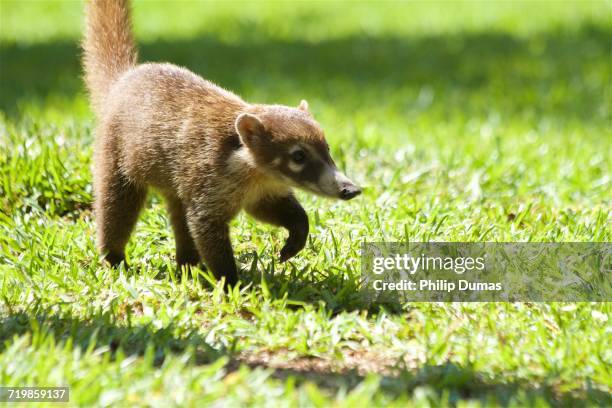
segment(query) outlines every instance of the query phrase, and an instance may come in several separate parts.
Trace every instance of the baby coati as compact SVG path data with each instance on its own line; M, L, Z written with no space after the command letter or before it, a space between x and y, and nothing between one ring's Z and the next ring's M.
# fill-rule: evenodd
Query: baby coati
M237 272L227 224L242 208L259 220L286 228L290 234L280 254L281 262L297 254L305 245L309 228L307 215L292 193L292 186L317 194L348 200L359 194L361 190L336 168L321 128L309 112L307 102L302 100L297 108L277 105L251 104L186 69L169 64L151 63L138 65L127 0L108 0L88 2L86 31L83 44L85 76L93 107L98 119L94 152L94 206L97 223L99 248L111 264L116 265L124 260L124 249L145 200L148 186L157 189L166 198L176 242L176 258L179 265L197 263L202 259L218 280L223 277L229 286L237 282Z

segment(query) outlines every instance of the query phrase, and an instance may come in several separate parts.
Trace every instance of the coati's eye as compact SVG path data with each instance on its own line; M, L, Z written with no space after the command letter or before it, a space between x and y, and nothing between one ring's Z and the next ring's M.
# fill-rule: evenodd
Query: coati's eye
M290 156L292 161L298 164L300 164L304 162L306 158L305 152L302 150L297 150L293 152L292 152Z

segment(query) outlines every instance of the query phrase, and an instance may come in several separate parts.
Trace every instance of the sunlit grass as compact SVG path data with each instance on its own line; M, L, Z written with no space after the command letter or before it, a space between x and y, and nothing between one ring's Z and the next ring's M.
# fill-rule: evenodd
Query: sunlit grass
M200 403L323 406L335 402L346 407L393 402L397 405L611 405L610 304L368 304L359 292L360 250L362 241L610 241L611 109L612 28L610 2L398 3L232 3L179 3L136 2L135 23L143 60L167 60L184 65L255 102L296 104L304 97L324 127L339 165L367 189L361 197L347 203L323 200L299 193L311 220L311 236L305 250L286 266L276 261L286 233L240 215L232 224L235 251L242 270L242 288L226 297L201 271L194 278L174 269L173 240L162 201L153 195L128 246L129 271L104 268L95 249L91 201L91 147L93 120L83 91L77 42L81 27L81 4L74 2L1 2L0 19L0 383L4 385L69 385L74 405L170 404L195 406Z

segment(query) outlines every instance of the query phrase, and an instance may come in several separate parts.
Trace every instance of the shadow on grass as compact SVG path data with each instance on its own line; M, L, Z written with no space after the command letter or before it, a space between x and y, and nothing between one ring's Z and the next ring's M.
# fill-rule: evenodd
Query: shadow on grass
M187 352L192 353L191 365L209 364L221 357L228 357L229 363L225 366L228 374L243 365L269 370L273 378L284 380L292 376L298 386L310 381L333 394L343 390L351 390L361 384L365 379L366 372L351 367L331 366L327 360L312 358L301 358L286 361L279 366L271 365L267 359L250 358L248 354L239 354L227 349L217 349L206 343L200 331L180 329L171 324L161 329L155 329L152 325L142 326L121 325L116 323L113 316L106 314L96 315L86 319L55 315L50 312L29 313L17 312L0 318L0 352L4 351L14 336L32 335L44 333L52 337L57 344L71 339L72 348L84 352L94 344L96 348L107 347L113 359L119 347L126 356L143 356L148 347L155 349L154 367L159 367L167 356ZM404 368L400 363L394 367L381 366L381 361L371 361L364 364L381 374L379 390L392 398L403 396L410 397L416 390L425 388L434 397L447 398L451 404L466 399L478 400L485 404L496 403L505 406L518 401L530 405L536 405L544 401L549 404L575 407L592 405L609 406L612 400L609 394L589 387L587 391L565 392L554 388L554 378L537 381L512 380L497 378L451 362L441 365L424 364L415 369Z
M399 370L393 375L383 375L378 387L387 395L395 398L405 395L411 397L417 390L433 398L434 407L437 400L441 399L444 405L449 404L455 405L463 400L477 400L485 406L536 406L544 404L569 407L610 406L612 398L608 393L590 388L585 394L560 392L546 382L554 382L554 377L541 382L528 382L524 380L509 381L501 378L490 377L471 368L449 362L443 365L423 365L415 370ZM281 379L293 377L298 379L298 383L311 382L334 393L341 389L350 390L358 386L366 379L355 370L342 373L313 372L290 369L275 369L273 377ZM250 364L251 369L258 366Z
M467 115L484 114L494 111L561 118L575 118L585 121L606 114L604 104L609 95L605 85L610 79L608 60L612 52L610 27L587 25L574 32L559 30L524 38L498 32L458 33L434 36L398 37L376 37L356 36L313 43L295 41L289 42L249 34L258 32L258 26L245 27L240 41L229 45L212 37L159 41L141 45L142 61L168 61L184 66L238 93L271 96L279 95L290 103L297 102L302 96L334 101L341 110L351 111L362 105L385 106L398 89L414 91L408 96L400 95L399 107L408 110L416 103L422 108L438 107L443 114L459 110ZM72 98L83 90L78 45L71 42L51 42L34 45L3 44L0 49L0 108L10 115L18 115L21 103L32 102L47 105L57 98Z
M387 314L395 314L402 313L406 308L397 296L383 296L379 293L374 292L361 282L361 276L359 272L350 270L329 270L325 271L307 268L303 270L297 270L290 263L281 270L274 271L268 268L240 272L240 280L243 287L250 283L256 286L260 286L264 278L269 295L275 299L289 299L292 303L291 307L299 308L304 304L323 305L328 312L333 315L343 312L361 311L366 310L371 313L376 314L384 310Z

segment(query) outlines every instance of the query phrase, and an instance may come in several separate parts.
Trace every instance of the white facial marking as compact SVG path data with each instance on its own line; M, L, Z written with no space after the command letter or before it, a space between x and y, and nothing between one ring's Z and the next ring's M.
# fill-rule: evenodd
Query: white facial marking
M302 171L305 165L305 163L296 163L292 160L290 159L288 163L288 168L294 173L298 173ZM303 147L297 144L291 147L288 151L290 155L298 151L303 150Z
M299 164L294 162L290 160L288 164L288 167L292 172L297 173L301 172L303 170L304 166L304 164L303 163Z
M251 168L256 166L255 160L251 152L247 147L243 145L243 146L231 154L228 160L228 168L230 172L243 172L247 168Z
M296 144L297 145L293 145L289 150L289 154L293 154L295 152L299 150L302 150L302 147L300 145Z
M277 157L273 160L272 159L271 165L275 167L279 166L281 162L281 158Z

